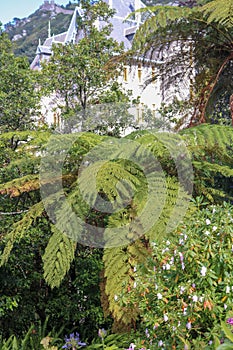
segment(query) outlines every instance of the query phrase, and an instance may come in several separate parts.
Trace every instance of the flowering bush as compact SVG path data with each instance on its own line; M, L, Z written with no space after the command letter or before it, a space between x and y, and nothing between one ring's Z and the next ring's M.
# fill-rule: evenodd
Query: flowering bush
M206 209L196 211L194 215L182 224L171 239L159 244L155 242L151 242L152 255L148 258L147 265L134 267L134 283L128 287L128 292L116 301L123 305L130 305L138 308L140 312L140 323L144 333L136 347L147 347L151 349L213 349L219 342L217 337L220 333L220 321L225 318L226 312L232 307L233 299L233 207L227 204L221 206L212 206Z

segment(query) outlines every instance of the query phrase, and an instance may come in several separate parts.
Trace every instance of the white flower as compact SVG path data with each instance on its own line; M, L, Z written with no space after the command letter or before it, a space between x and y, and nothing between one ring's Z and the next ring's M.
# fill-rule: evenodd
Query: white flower
M118 300L118 296L116 295L114 295L114 300L117 301Z
M183 308L183 315L186 315L187 313L187 308Z
M213 226L212 230L215 231L217 230L217 226Z
M185 287L181 286L180 289L180 294L183 294L184 290L185 292Z
M133 287L136 288L137 287L137 283L135 281Z
M185 265L182 261L181 267L183 271L185 269Z
M135 273L137 270L136 265L133 270L134 270Z
M163 254L168 251L169 251L169 248L167 246L166 248L162 250L162 254Z
M160 347L163 346L163 341L161 339L158 343L159 348Z
M206 234L207 236L211 234L210 233L207 229L205 232L205 236Z
M227 308L227 305L225 303L224 305L224 310L228 309Z
M182 262L184 258L183 253L179 252L180 261Z
M174 256L172 256L170 260L170 261L171 266L174 262Z
M179 244L182 245L184 245L184 239L182 238L179 239Z
M230 292L230 287L228 286L226 286L226 293L229 294Z
M157 297L160 301L162 299L162 295L163 294L159 293L158 292Z
M192 298L193 302L197 302L198 300L198 296L194 295L193 296Z
M204 266L202 266L201 270L201 274L202 276L206 276L207 268Z
M186 324L186 327L189 331L192 327L191 322L189 322Z
M212 222L208 219L206 219L206 225L210 225L211 223Z
M167 314L164 314L164 321L167 322L168 321L168 317Z
M170 241L168 239L166 242L166 245L170 245Z
M168 262L166 265L166 270L170 270L170 264Z

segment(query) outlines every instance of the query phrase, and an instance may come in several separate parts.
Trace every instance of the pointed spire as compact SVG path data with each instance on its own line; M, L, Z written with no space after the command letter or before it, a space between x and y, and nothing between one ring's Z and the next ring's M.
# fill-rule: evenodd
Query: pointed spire
M140 10L142 6L141 5L141 1L139 0L135 0L135 11L139 10L139 8ZM137 18L135 18L137 23L138 26L141 21L141 13L139 13L141 12L137 13L135 17Z
M52 37L51 36L51 26L50 21L49 19L48 26L48 38Z

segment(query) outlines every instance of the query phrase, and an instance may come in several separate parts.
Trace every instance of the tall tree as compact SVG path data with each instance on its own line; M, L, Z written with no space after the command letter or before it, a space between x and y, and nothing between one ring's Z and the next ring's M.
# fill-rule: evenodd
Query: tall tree
M103 0L93 4L90 0L82 0L81 3L83 11L83 16L78 19L79 40L78 43L72 43L65 45L53 45L53 54L49 63L43 65L43 73L49 93L54 92L62 99L63 106L62 109L63 116L75 115L76 111L82 111L82 118L86 118L86 110L88 105L98 103L101 93L104 93L114 83L111 79L119 74L119 65L117 66L113 62L115 55L122 53L123 47L117 43L114 39L110 38L111 28L109 20L114 13Z
M39 100L39 95L36 89L36 85L35 72L31 71L26 58L17 58L12 52L12 45L5 33L1 32L0 35L0 132L15 130L24 130L32 128L34 117L38 114Z

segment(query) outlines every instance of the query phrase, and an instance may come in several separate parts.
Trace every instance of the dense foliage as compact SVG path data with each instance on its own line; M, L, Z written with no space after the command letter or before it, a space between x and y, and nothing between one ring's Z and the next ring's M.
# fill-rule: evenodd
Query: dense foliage
M39 106L40 98L39 94L36 90L37 81L35 72L31 71L28 63L26 59L22 57L16 57L12 52L12 45L6 34L0 31L0 133L12 130L22 130L31 129L35 126L34 122L39 113Z
M131 308L138 311L138 320L142 335L140 340L146 348L157 349L161 347L167 349L211 349L220 344L218 337L220 333L220 326L221 320L225 320L226 312L232 309L233 288L232 271L233 210L232 206L225 204L221 206L210 206L201 210L197 210L188 220L183 222L168 240L162 242L152 241L150 245L151 255L145 259L144 263L135 265L131 283L127 286L127 290L114 301L121 307ZM142 346L139 341L137 347Z
M146 259L150 250L148 242L170 236L166 226L175 227L186 211L189 198L181 188L188 189L191 177L189 161L193 163L195 196L204 195L209 201L221 203L225 200L232 201L232 132L230 127L204 125L197 128L186 130L181 135L140 131L119 140L111 137L104 137L89 133L50 136L48 132L29 132L7 133L1 135L2 145L1 156L4 166L1 172L1 192L2 262L1 272L7 281L2 287L2 319L7 325L5 332L9 330L19 333L29 327L30 323L37 320L44 321L46 317L50 316L52 326L58 327L63 318L65 327L78 326L81 334L85 334L85 325L95 323L96 327L105 323L100 305L100 288L102 295L102 304L106 315L112 315L116 320L114 325L115 329L125 329L126 325L132 326L138 315L136 308L132 313L119 308L113 299L122 289L122 283L129 284L132 278L132 266ZM62 164L62 179L65 192L72 209L67 208L66 203L60 201L58 181L53 170L55 164ZM46 186L53 190L48 194L48 202L41 199L39 176L43 175L40 157L42 150L46 161L44 165ZM151 222L150 216L140 216L144 207L150 205L151 201L158 206L160 202L164 203L158 218ZM156 165L151 167L151 173L141 171L140 159L144 159L144 166L150 165L150 155L157 158L165 174L165 178L161 177ZM98 209L98 193L110 203L115 200L120 210L105 213L105 206ZM112 157L96 172L95 168L98 157L109 157L109 152ZM86 232L87 225L76 226L74 213L93 228ZM104 258L105 280L99 276L102 269L102 256L105 245ZM177 170L181 166L183 173L183 186L179 181ZM97 193L92 184L92 173L96 173ZM177 143L184 153L187 146L188 154L182 153L182 160L177 152ZM153 186L155 192L148 197L148 185ZM84 163L94 161L85 172ZM121 178L123 182L119 189L115 187ZM119 236L114 233L118 228L123 229ZM50 141L49 147L45 153L46 140ZM66 152L66 161L59 157ZM56 218L56 227L49 219ZM82 249L78 242L88 246ZM151 228L146 233L143 226ZM122 207L122 199L128 203ZM80 190L84 191L85 196L81 195ZM101 288L97 285L102 280ZM180 147L184 141L185 148ZM130 187L135 191L133 196ZM165 184L166 192L162 191Z
M104 91L109 78L117 75L113 52L121 53L121 47L109 38L110 26L98 32L93 24L98 16L112 16L102 2L81 0L87 15L80 23L84 34L79 46L55 47L55 53L43 74L51 79L48 93L58 90L65 100L64 114L68 117L82 109L82 117L96 113L93 103L118 101L117 107L104 105L98 111L99 120L88 128L97 132L74 132L72 122L63 124L63 134L51 131L32 122L36 112L39 96L34 73L29 71L26 59L13 56L11 42L2 32L0 38L0 101L0 253L0 350L56 350L66 348L74 350L87 344L90 350L142 349L232 349L232 335L233 315L232 311L233 293L232 265L233 219L233 136L232 127L205 124L174 133L155 130L140 130L121 138L115 138L130 122L130 115L119 102L128 103L129 98L115 82ZM220 103L227 97L232 84L225 85L231 71L232 37L231 14L219 16L220 0L198 2L187 0L174 7L161 6L154 8L155 14L142 28L150 37L136 38L135 46L145 40L146 45L164 39L166 44L162 49L168 49L167 36L169 30L171 48L178 32L185 41L191 37L188 53L184 44L184 56L191 58L191 71L195 62L196 75L193 84L193 99L198 103L204 83L210 88L203 111L212 111L216 101L213 94L218 95L218 111L225 113ZM166 57L166 75L172 75L177 57ZM125 116L117 122L113 120L119 112ZM198 5L206 3L200 15ZM65 68L68 64L74 67L68 73ZM227 0L226 7L231 5L233 0ZM52 63L59 63L56 72ZM181 76L178 70L173 78ZM216 74L211 81L209 74ZM109 335L110 330L118 334ZM203 59L203 52L209 55Z
M210 120L213 113L219 112L214 119L230 119L229 99L232 93L232 83L229 79L232 74L232 60L233 56L232 49L232 0L226 1L216 0L207 3L203 6L195 6L191 8L187 6L153 6L142 11L151 10L151 14L136 33L134 40L134 52L141 56L153 58L157 69L157 75L161 80L161 88L165 102L172 104L174 97L189 104L182 114L180 108L179 117L183 116L182 122L193 124ZM206 3L203 1L198 4Z

